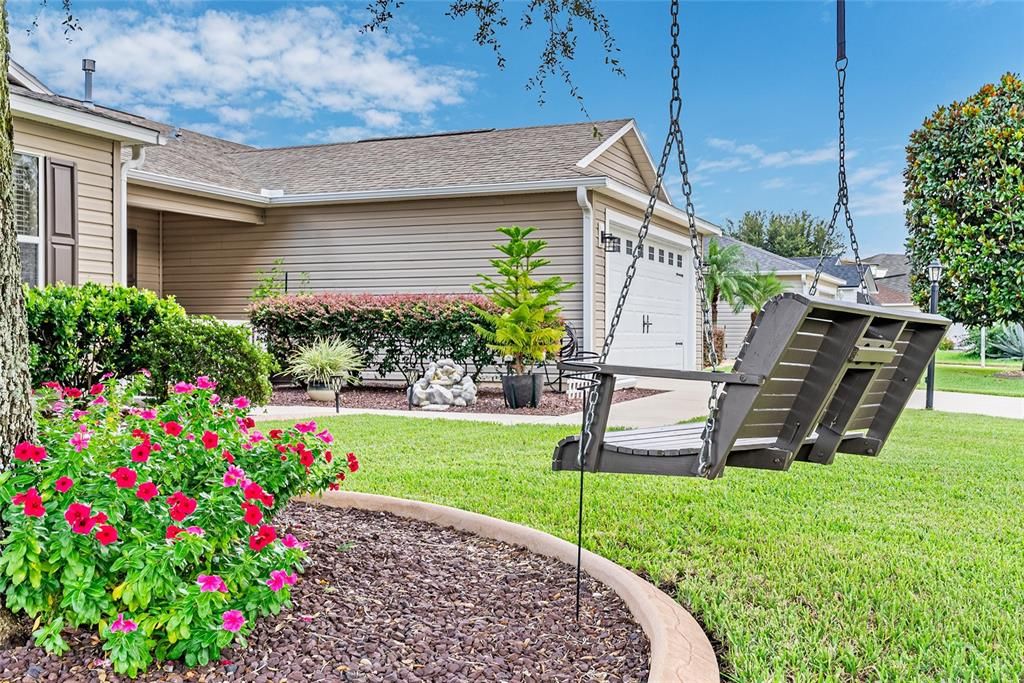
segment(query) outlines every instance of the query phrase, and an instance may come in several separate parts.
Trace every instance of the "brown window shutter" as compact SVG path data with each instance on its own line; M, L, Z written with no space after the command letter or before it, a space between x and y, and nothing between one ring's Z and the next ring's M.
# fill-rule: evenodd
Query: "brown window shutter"
M47 158L45 168L46 238L46 280L48 284L63 282L70 284L78 284L78 233L77 188L77 169L74 162Z

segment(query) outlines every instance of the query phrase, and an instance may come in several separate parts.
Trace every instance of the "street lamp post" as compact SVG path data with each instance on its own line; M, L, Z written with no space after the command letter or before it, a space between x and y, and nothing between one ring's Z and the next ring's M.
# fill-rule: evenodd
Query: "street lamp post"
M936 258L931 261L927 267L927 274L931 286L929 311L933 314L938 314L938 301L939 283L943 269L941 262ZM934 354L927 368L926 391L926 409L933 410L934 405L935 368L936 362Z

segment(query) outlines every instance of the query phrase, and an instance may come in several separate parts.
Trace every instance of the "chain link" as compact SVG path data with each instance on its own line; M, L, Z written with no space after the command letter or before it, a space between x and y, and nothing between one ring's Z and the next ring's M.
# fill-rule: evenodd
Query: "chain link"
M859 288L867 296L866 275L860 254L859 245L855 232L853 220L849 206L849 195L846 170L845 101L845 87L847 58L836 61L838 89L839 154L837 199L822 244L822 249L809 292L811 296L815 295L820 277L824 269L827 247L835 233L840 210L844 211L844 217L860 281Z
M671 53L672 61L671 74L672 88L669 109L670 124L657 168L656 179L647 204L629 265L626 270L623 284L612 316L609 322L601 352L597 356L597 362L605 362L611 350L617 330L639 262L643 255L643 248L663 185L673 145L677 148L679 168L687 218L696 289L700 298L704 344L713 370L717 370L718 359L710 316L710 308L705 285L703 252L698 231L683 137L679 122L682 106L680 83L679 0L671 1ZM711 437L716 423L720 383L713 383L708 403L709 414L703 435L703 442L698 461L698 471L703 477L709 469ZM593 381L586 402L587 406L577 459L580 469L585 465L585 455L592 439L591 429L595 417L599 394L599 385Z

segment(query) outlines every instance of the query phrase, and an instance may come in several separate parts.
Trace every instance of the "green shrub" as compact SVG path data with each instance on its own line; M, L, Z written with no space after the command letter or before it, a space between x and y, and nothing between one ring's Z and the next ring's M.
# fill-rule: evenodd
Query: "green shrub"
M358 349L370 369L382 376L414 369L425 370L428 363L441 358L449 358L468 367L476 380L481 370L494 363L494 354L474 330L474 323L482 322L482 317L473 310L474 305L489 307L488 299L477 295L400 294L388 295L321 293L320 294L277 296L254 303L250 309L250 320L253 328L266 344L269 351L284 366L300 348L324 338L336 338L348 341Z
M955 347L954 341L948 337L943 337L939 344L939 350L950 351L954 349Z
M61 284L26 289L26 304L30 341L30 369L34 387L45 381L55 381L76 386L90 386L108 371L124 377L150 364L140 352L141 343L151 328L162 322L184 320L186 311L171 298L161 299L151 291L121 286L108 286L89 283L79 286Z
M230 399L244 395L257 404L264 404L269 400L271 392L269 377L277 368L274 358L250 341L248 328L231 325L207 316L194 316L185 318L168 320L153 327L140 347L140 357L144 359L153 377L154 390L160 399L167 398L169 386L182 381L189 381L198 375L217 377L219 381L218 391L223 398Z

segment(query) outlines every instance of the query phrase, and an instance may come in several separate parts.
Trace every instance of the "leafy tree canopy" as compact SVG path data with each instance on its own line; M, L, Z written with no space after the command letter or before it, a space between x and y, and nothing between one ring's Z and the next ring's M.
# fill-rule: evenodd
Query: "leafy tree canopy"
M725 228L727 234L749 244L762 248L784 257L797 257L820 256L824 240L825 253L833 255L843 254L845 248L844 241L834 234L826 242L827 222L823 219L814 216L806 211L783 213L760 211L746 211L738 221L727 220Z
M924 267L935 257L946 267L941 283L940 311L952 319L971 325L1024 321L1024 127L1024 83L1016 74L1006 73L997 85L987 84L966 100L939 107L910 137L905 173L905 200L908 231L907 250L911 265L911 281L914 301L922 306L928 301L929 287Z

